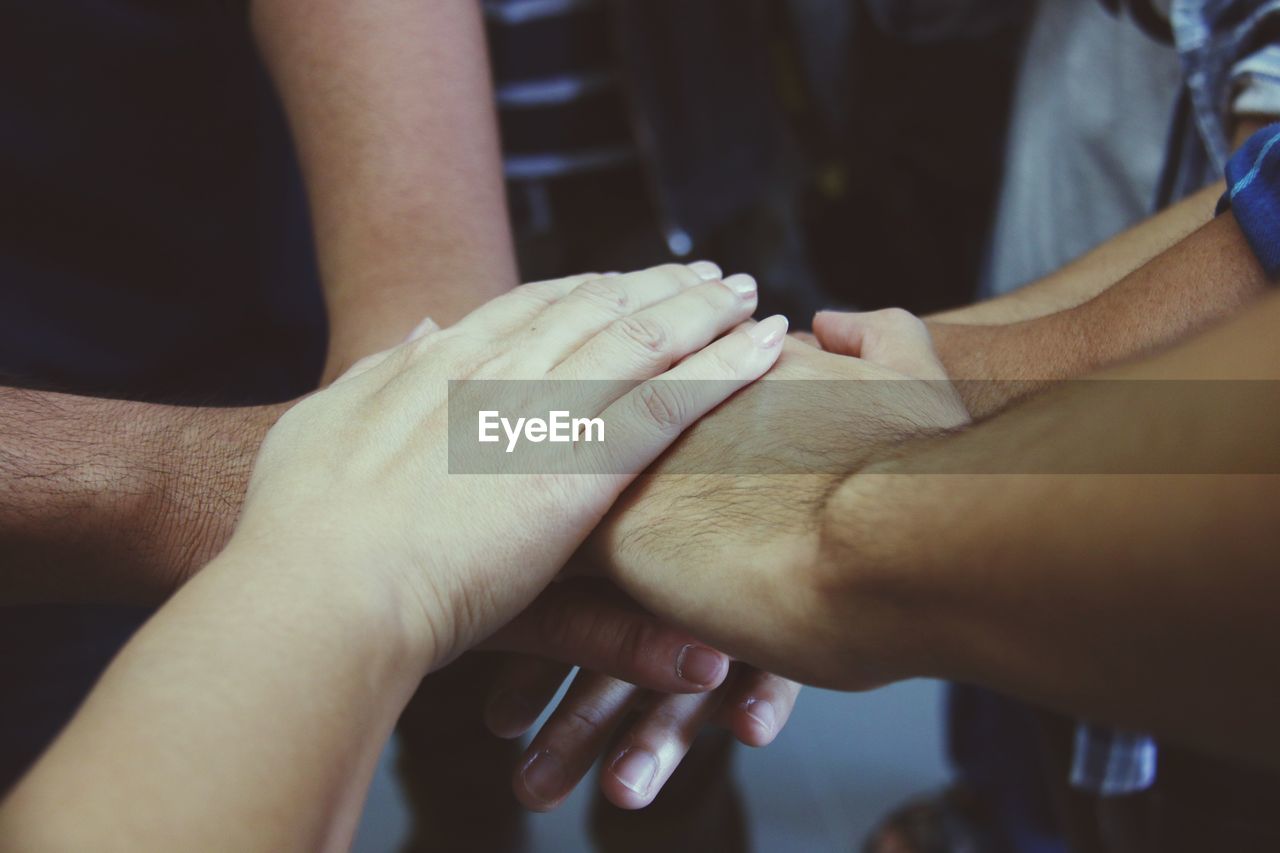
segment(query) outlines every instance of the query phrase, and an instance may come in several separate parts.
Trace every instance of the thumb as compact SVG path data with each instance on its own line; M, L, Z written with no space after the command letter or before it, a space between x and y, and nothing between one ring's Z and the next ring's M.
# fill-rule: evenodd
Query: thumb
M823 349L832 353L854 357L860 357L866 324L865 318L871 316L866 313L821 311L815 315L812 326L814 334Z
M915 379L928 380L947 380L947 375L935 352L927 325L919 318L904 310L895 308L871 312L818 312L813 323L814 331L824 349L839 354L855 357Z

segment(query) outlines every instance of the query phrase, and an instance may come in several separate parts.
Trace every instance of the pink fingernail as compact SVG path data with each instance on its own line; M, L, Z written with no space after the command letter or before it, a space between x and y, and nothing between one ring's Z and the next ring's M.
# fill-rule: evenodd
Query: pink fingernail
M723 283L737 294L741 299L748 299L754 297L757 291L758 287L756 280L752 276L745 274L736 274L725 279Z
M780 345L784 339L789 326L787 318L781 315L774 315L760 322L750 329L748 333L760 349L769 349Z
M776 724L776 713L770 701L752 698L748 698L739 707L769 734L773 734Z
M563 795L565 783L565 772L561 761L552 753L544 750L534 755L525 765L521 772L522 783L527 791L538 801L544 803L553 803Z
M623 752L612 764L611 771L624 786L643 797L647 796L658 771L658 762L655 756L646 749L633 748Z
M427 317L416 326L406 339L406 342L415 340L440 329L439 325L431 318Z
M721 268L715 263L708 261L697 261L688 264L688 268L696 274L701 279L705 281L714 281L722 278L723 274Z
M683 647L679 653L676 664L677 674L682 680L701 687L708 686L716 681L723 668L725 658L718 652L704 646L689 644Z

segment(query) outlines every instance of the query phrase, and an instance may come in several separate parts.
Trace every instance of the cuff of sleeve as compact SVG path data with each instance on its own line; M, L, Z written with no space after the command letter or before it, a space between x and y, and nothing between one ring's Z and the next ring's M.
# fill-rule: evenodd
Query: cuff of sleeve
M1218 213L1231 209L1240 228L1269 279L1280 277L1280 123L1266 127L1253 135L1229 161L1225 170L1228 189L1218 204Z

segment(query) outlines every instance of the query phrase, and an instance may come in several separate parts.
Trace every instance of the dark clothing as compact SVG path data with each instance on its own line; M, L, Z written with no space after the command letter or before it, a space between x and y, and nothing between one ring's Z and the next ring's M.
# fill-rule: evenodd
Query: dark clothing
M314 388L326 346L323 309L314 269L304 197L283 119L250 40L245 4L212 0L9 0L0 13L0 357L2 383L139 399L223 404L280 401ZM16 780L73 712L113 654L145 617L141 611L96 607L44 607L0 609L0 793Z
M0 17L0 271L0 372L28 382L84 393L225 403L282 400L313 387L323 358L325 321L312 261L304 201L285 126L250 41L244 4L199 0L177 3L136 0L12 0Z

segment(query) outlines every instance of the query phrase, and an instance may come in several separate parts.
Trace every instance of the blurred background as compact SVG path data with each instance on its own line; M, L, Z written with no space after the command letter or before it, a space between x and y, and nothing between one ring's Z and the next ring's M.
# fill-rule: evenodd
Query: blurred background
M870 308L897 305L922 313L967 302L975 293L997 186L1014 67L1029 5L1004 2L906 3L890 0L484 0L515 234L525 281L594 269L625 269L676 258L706 257L761 278L764 312L785 311L802 326L816 308L840 305Z

